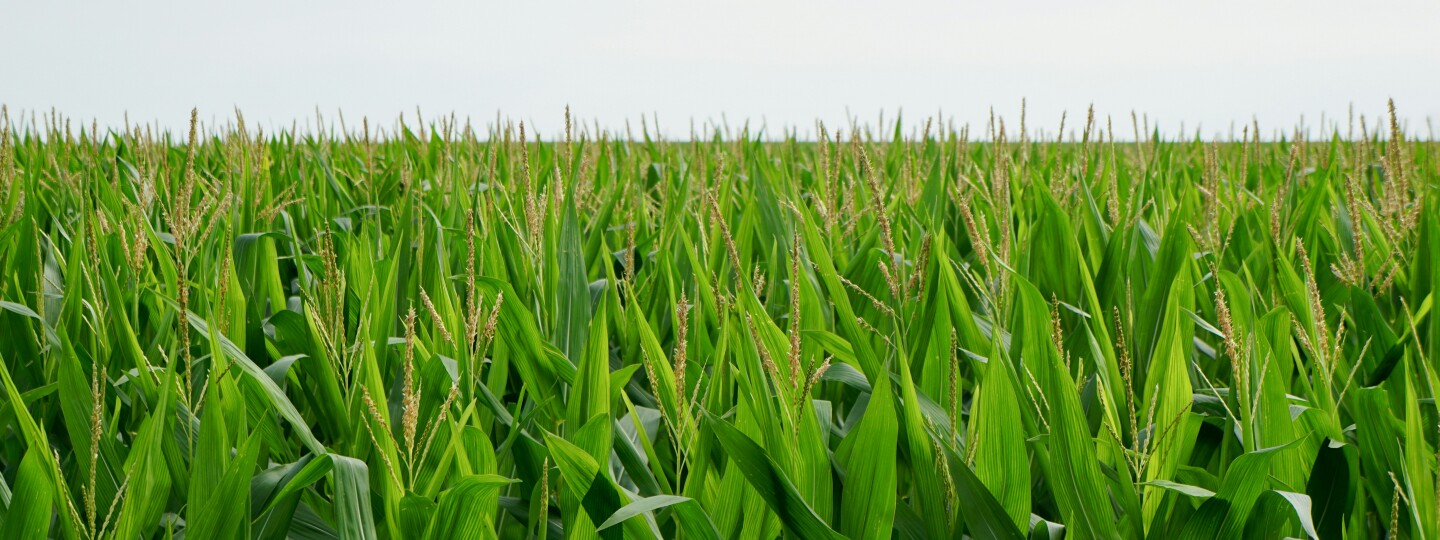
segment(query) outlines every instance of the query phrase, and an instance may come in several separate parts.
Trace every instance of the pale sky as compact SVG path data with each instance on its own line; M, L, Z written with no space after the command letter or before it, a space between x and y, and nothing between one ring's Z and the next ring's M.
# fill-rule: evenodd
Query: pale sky
M1080 128L1088 104L1114 119L1117 135L1130 136L1130 110L1150 115L1165 131L1225 135L1256 117L1266 135L1300 122L1316 128L1322 114L1344 134L1349 106L1373 120L1392 96L1412 133L1425 135L1428 117L1440 121L1440 1L1015 2L745 1L344 2L255 0L224 3L137 1L92 3L0 1L0 101L15 111L55 109L84 123L120 126L125 116L182 131L192 106L207 120L227 120L238 106L250 122L272 127L312 122L317 108L329 118L341 110L353 128L362 115L389 126L402 111L412 120L417 105L427 117L453 113L483 125L499 114L536 126L548 138L560 131L567 103L579 117L616 130L654 114L668 137L688 137L691 122L721 121L810 131L817 118L833 125L893 118L897 109L916 122L938 112L979 132L992 105L1014 131L1022 96L1028 99L1028 127L1054 133L1062 111L1068 111L1067 131Z

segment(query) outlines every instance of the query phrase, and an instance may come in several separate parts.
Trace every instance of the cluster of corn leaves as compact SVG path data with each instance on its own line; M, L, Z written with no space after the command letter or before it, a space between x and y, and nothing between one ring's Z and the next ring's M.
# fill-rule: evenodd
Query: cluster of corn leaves
M1434 343L1440 342L1440 317L1430 316L1440 271L1435 145L1406 140L1395 124L1351 139L1207 142L1198 140L1122 142L1090 123L1077 142L1005 141L1003 121L972 141L968 130L843 130L816 143L762 141L760 135L719 129L686 143L576 129L545 143L508 123L478 134L448 121L385 130L330 128L315 135L250 131L239 124L174 137L136 128L72 131L67 121L5 125L0 152L0 379L0 537L9 538L1022 538L1438 538Z

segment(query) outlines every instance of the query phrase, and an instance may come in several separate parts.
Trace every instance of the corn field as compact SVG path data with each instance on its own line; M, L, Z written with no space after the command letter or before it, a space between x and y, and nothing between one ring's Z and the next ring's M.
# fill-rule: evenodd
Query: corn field
M1433 140L1406 129L1391 105L1389 117L1361 119L1318 139L1249 125L1227 139L1167 138L1133 116L1087 119L1062 140L998 117L975 129L934 121L815 127L815 139L709 124L686 140L662 140L655 125L616 133L566 119L565 132L540 135L508 120L477 128L450 118L266 132L241 117L175 134L147 126L82 126L58 116L0 117L0 503L0 538L361 538L804 538L1440 538L1436 348L1440 317L1430 317L1440 280L1440 154Z

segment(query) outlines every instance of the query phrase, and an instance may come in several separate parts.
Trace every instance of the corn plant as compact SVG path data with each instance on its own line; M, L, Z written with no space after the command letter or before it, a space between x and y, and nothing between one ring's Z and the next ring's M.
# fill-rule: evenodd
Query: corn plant
M1091 112L1076 136L1045 138L996 118L974 132L933 119L918 124L815 126L815 141L710 125L684 141L573 124L552 135L506 121L479 128L452 119L267 132L235 119L177 134L146 126L75 126L58 115L0 120L0 538L690 538L1440 538L1435 349L1440 317L1430 317L1440 279L1440 158L1434 142L1403 130L1392 106L1388 117L1316 139L1249 126L1226 140L1166 138L1131 114L1128 135Z

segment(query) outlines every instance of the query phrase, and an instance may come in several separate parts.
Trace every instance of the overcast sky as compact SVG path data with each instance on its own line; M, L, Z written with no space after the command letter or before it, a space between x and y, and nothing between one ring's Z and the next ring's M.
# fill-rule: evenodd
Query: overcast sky
M0 1L0 101L14 110L56 110L78 119L120 126L124 116L182 130L193 105L204 119L226 120L238 106L251 122L270 126L312 123L317 108L329 116L342 109L353 127L362 114L389 124L402 112L469 116L481 125L500 114L525 121L551 137L561 128L567 103L581 117L615 129L653 114L669 137L687 137L691 120L763 123L773 132L792 125L807 133L818 117L835 126L850 117L872 123L901 109L909 120L940 113L960 124L982 125L992 106L1015 125L1022 97L1028 98L1029 128L1056 131L1062 111L1069 111L1068 130L1079 127L1088 104L1115 120L1117 134L1130 135L1130 110L1146 113L1167 131L1223 135L1256 117L1264 131L1327 119L1345 133L1349 106L1374 119L1393 96L1412 133L1426 133L1426 117L1440 118L1440 1L1394 1L1168 2L837 2L773 1L465 2L261 1L219 3L136 1L93 3Z

